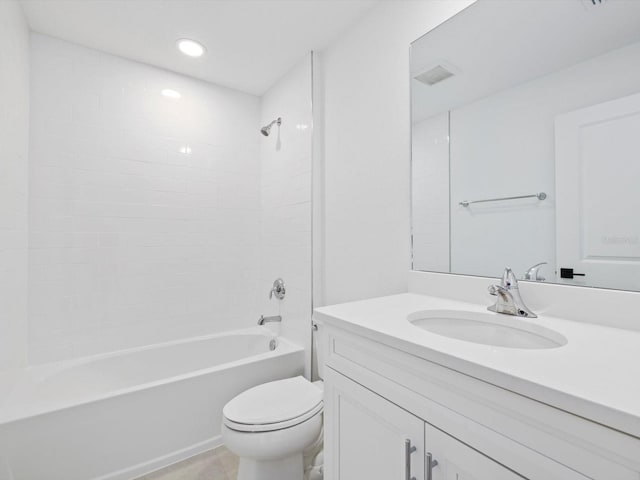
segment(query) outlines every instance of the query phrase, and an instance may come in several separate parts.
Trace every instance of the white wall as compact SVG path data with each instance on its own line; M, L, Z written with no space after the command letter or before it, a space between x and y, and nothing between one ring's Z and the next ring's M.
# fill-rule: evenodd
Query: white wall
M29 31L20 6L16 0L0 1L0 370L22 366L26 363L27 333L27 299L28 155L29 119Z
M259 312L257 295L267 293L260 288L260 251L259 98L36 34L32 36L32 128L30 166L30 256L29 343L31 364L254 325ZM161 96L160 90L172 87L183 95L178 101ZM187 155L179 151L187 145L192 151Z
M640 91L640 44L632 44L472 103L451 112L451 272L498 277L505 265L510 265L520 277L533 264L544 261L550 263L540 271L548 281L556 281L555 216L556 191L555 176L555 141L554 120L559 114L628 95ZM529 200L488 204L465 208L458 205L458 201L535 193L543 190L548 196L545 201Z
M414 124L412 129L411 184L412 203L411 208L413 244L413 270L450 272L450 244L449 237L450 227L449 204L449 113L445 112Z
M323 52L323 77L325 100L325 170L324 174L325 220L324 254L325 266L322 304L327 304L406 291L407 285L407 271L410 267L409 224L410 199L409 190L410 128L409 61L409 43L473 2L466 0L454 1L417 1L383 2Z
M264 126L279 116L283 118L281 127L274 126L269 137L261 137L260 159L261 166L262 228L261 257L261 281L258 289L261 311L264 315L283 315L282 334L309 349L310 345L311 321L311 152L312 117L311 104L311 55L308 55L264 94L261 107L261 121ZM285 281L287 292L284 300L268 299L268 293L275 279L281 277Z

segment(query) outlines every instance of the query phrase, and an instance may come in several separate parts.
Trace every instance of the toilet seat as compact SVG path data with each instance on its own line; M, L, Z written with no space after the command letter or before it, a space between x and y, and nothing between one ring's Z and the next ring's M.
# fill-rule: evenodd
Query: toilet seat
M300 424L312 418L323 410L323 406L322 403L315 407L315 408L301 416L281 422L265 424L249 424L234 422L225 417L224 420L224 424L230 429L242 432L271 432L286 429Z
M242 432L265 432L281 430L298 425L312 418L323 410L322 389L308 381L302 376L292 378L266 383L243 392L225 405L223 412L223 422L230 429Z

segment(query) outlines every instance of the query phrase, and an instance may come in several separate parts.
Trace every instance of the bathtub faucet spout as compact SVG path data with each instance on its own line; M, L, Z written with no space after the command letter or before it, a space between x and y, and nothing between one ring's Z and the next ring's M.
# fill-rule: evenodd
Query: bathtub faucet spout
M282 321L282 317L280 315L264 317L266 316L262 315L261 315L258 321L258 325L263 325L266 323L276 322L280 322Z

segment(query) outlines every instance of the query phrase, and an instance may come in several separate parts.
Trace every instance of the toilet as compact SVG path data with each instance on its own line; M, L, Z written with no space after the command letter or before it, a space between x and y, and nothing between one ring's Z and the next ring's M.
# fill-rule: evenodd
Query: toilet
M226 447L240 457L240 462L237 480L313 480L321 478L323 407L323 386L321 381L313 383L301 376L261 384L245 391L234 398L226 404L223 410L222 438ZM322 372L320 361L319 370L320 377Z

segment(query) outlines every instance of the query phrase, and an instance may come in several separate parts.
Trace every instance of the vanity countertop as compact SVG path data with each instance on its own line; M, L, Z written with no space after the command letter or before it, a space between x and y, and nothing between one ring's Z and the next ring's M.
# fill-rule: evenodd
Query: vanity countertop
M560 333L568 339L568 343L558 348L546 349L519 349L478 344L446 337L420 329L406 320L409 314L422 310L462 310L472 312L487 312L486 305L481 305L411 293L396 295L317 308L313 316L318 320L351 332L544 403L640 438L640 332L568 320L542 315L533 320L507 316L517 322L535 323Z

